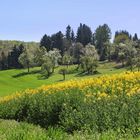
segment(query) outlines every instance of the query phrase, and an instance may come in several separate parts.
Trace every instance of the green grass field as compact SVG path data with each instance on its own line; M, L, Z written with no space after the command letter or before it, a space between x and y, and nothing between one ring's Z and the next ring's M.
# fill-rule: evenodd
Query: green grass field
M40 73L38 71L41 69L38 67L34 68L32 68L30 73L28 74L26 69L19 70L15 69L11 70L0 71L0 96L3 96L15 93L16 91L20 91L24 90L28 88L35 88L45 84L50 84L62 81L63 78L62 75L58 74L60 67L56 68L54 74L50 77L47 79L40 79L39 77ZM115 68L116 64L112 62L113 63L111 63L104 62L99 64L98 71L101 74L91 75L79 75L79 73L78 72L74 72L71 74L67 74L66 76L66 80L81 78L86 78L98 76L105 74L110 74L119 73L126 70L121 68L122 69ZM69 69L74 69L77 67L75 66L70 66Z

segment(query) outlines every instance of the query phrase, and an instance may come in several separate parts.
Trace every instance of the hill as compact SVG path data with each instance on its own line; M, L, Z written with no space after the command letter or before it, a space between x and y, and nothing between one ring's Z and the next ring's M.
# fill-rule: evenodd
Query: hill
M40 79L40 67L32 68L30 74L29 72L28 74L26 69L14 69L10 70L0 71L0 96L3 96L11 94L17 92L15 91L20 91L24 90L28 88L35 88L45 84L51 84L57 82L61 82L63 78L62 75L58 74L58 72L61 67L60 65L60 67L56 68L54 74L50 77L47 79ZM83 78L87 78L91 77L98 76L105 74L110 74L119 73L126 70L127 69L122 69L116 68L116 63L112 62L108 63L109 62L103 62L99 64L98 70L99 74L93 75L82 75L78 73L80 72L75 71L75 70L77 66L71 65L73 66L69 66L69 68L70 74L67 74L66 76L66 80L75 79L79 78L79 79Z

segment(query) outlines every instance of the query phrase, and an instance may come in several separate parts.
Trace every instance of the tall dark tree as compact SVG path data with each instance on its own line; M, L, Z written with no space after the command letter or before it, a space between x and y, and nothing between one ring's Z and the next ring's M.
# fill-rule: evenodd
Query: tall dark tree
M136 33L135 34L133 38L133 41L138 41L138 37Z
M52 49L51 46L52 41L51 43L51 37L46 35L46 33L42 38L40 42L40 47L45 47L47 51L50 51Z
M98 27L95 32L95 43L96 49L97 49L100 56L100 60L105 60L107 56L106 51L105 45L106 46L105 44L107 41L108 43L111 38L111 30L107 24L105 24L103 25Z
M71 38L71 28L69 24L66 28L66 35L65 35L67 40L69 40L70 42Z
M92 32L90 28L89 26L88 28L88 26L84 24L80 24L80 26L78 28L77 32L77 36L76 41L82 43L84 46L88 44L89 43L91 43L92 37Z
M24 49L24 47L21 43L19 46L14 46L13 50L10 52L9 51L8 58L8 68L22 68L22 66L19 62L18 59L20 55L20 53L21 55Z
M58 33L54 34L51 36L52 42L52 48L56 48L60 50L61 51L61 55L63 55L65 50L63 43L63 36L64 36L60 30Z
M7 58L4 51L1 52L0 63L0 69L4 70L7 69Z
M75 42L75 35L73 29L71 32L71 41L74 42Z

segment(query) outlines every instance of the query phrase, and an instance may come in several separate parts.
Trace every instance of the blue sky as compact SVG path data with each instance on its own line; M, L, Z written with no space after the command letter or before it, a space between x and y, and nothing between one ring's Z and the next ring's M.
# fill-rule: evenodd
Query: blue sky
M45 33L49 35L55 33L60 30L65 33L65 29L68 24L72 26L75 32L80 23L84 23L90 26L93 32L100 25L106 23L110 26L113 35L116 30L127 29L131 34L138 33L139 38L140 36L140 0L0 0L0 40L4 39L5 40L12 40L35 41L40 41L40 39Z

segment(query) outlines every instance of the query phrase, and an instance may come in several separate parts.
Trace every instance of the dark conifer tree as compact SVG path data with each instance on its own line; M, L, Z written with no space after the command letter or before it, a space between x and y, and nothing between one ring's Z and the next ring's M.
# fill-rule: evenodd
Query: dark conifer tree
M135 34L133 38L133 41L138 41L138 37L136 33Z
M70 42L71 38L71 28L69 24L66 28L66 35L65 35L67 40L69 40Z
M45 47L47 51L50 51L52 49L51 46L52 41L51 43L51 37L46 35L46 33L42 38L40 42L40 47Z
M76 41L82 43L84 46L88 44L89 43L91 43L92 39L92 32L90 28L91 27L86 26L88 25L82 24L80 22L80 26L78 27Z
M71 36L71 41L74 42L75 42L75 38L74 31L72 29Z

